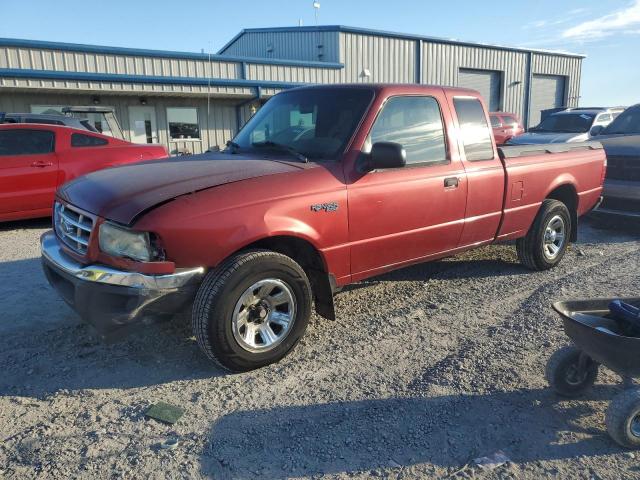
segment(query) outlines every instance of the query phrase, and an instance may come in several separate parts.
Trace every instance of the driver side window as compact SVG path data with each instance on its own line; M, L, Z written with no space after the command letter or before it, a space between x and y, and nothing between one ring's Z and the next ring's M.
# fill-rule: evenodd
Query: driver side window
M299 105L284 104L276 108L258 124L251 134L251 143L260 143L269 141L281 144L292 145L297 141L306 138L315 136L315 127L317 112L317 106L314 106L313 111L306 111Z
M376 142L394 142L403 146L406 152L406 165L434 165L448 163L445 141L444 129L440 109L437 101L434 97L408 96L391 97L385 104L370 132L365 149L370 149Z

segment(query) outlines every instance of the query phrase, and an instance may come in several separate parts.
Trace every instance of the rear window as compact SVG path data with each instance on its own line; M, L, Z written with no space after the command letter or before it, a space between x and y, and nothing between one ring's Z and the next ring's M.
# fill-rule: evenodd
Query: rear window
M490 160L494 158L493 143L492 145L491 134L482 105L478 99L472 98L459 98L454 98L454 105L458 117L465 153L467 160L472 161Z
M493 128L497 128L501 126L501 123L500 118L494 115L491 115L490 117L491 125Z
M44 130L37 130L18 129L14 130L8 130L0 131L0 156L21 155L46 154L54 151L55 140L55 136L52 131Z
M516 126L520 123L519 122L515 117L511 116L504 116L503 119L504 119L504 123L509 125Z
M566 133L584 133L590 130L595 118L594 114L575 112L577 113L563 113L553 114L544 119L533 131L543 132Z
M102 138L89 135L74 133L71 137L71 143L72 147L87 147L100 146L108 144L107 140Z

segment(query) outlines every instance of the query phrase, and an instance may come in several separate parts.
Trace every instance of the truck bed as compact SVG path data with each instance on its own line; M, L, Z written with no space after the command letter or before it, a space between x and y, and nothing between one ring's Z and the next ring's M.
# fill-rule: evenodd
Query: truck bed
M561 188L567 196L575 202L577 217L587 212L595 206L602 193L602 181L605 172L606 158L602 145L597 142L589 142L499 147L498 151L505 168L505 192L503 220L496 240L505 240L520 237L529 229L541 204L541 199L547 198L551 192Z

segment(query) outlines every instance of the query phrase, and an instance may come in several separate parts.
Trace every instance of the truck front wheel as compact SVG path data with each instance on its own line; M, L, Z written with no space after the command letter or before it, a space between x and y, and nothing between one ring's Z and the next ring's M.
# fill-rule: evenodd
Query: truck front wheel
M544 270L552 268L560 262L564 255L571 236L572 225L570 212L564 203L553 199L548 199L543 201L540 209L529 231L525 237L517 240L516 246L518 257L521 263L531 270Z
M232 256L215 269L208 273L196 295L192 316L193 332L201 349L208 358L227 370L238 372L259 368L278 361L291 351L305 332L310 317L312 293L309 281L303 269L291 258L275 252L263 250L252 250Z

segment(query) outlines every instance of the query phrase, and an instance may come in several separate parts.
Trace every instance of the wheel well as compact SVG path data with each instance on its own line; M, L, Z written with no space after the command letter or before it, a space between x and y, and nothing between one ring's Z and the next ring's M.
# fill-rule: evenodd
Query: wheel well
M297 262L303 269L309 278L313 292L316 313L331 320L335 319L333 296L334 287L331 274L327 270L323 257L317 249L309 242L301 238L288 236L276 236L262 239L246 246L245 249L267 249L288 256Z
M578 198L576 190L574 186L569 184L564 184L554 189L547 197L547 199L554 199L560 201L566 205L571 215L571 220L572 226L570 240L574 243L577 239L577 232L578 218L577 214L578 204Z

